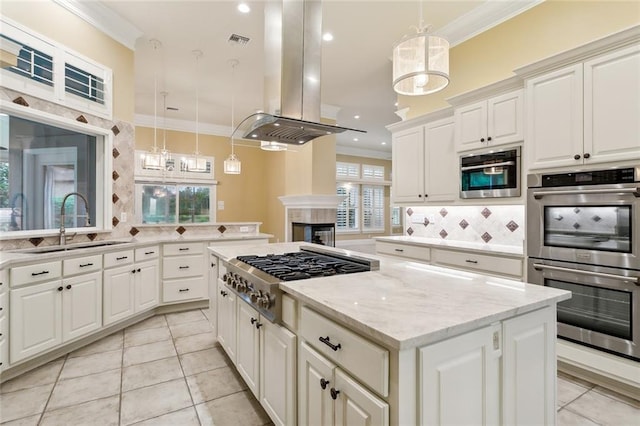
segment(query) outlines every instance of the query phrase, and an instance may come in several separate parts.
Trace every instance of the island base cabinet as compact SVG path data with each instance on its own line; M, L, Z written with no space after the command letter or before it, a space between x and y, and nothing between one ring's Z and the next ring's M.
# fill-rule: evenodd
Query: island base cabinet
M511 319L503 322L504 345L503 350L503 382L502 386L503 402L503 425L555 425L556 403L556 359L555 352L556 326L555 309L546 308Z
M419 424L428 425L490 425L499 424L500 408L499 402L500 388L500 325L496 324L419 349Z
M305 343L301 343L300 348L298 376L298 407L299 411L298 424L303 425L316 425L320 426L335 425L348 426L389 425L389 405L384 401L366 389L334 364L329 361Z
M256 325L259 321L259 313L245 302L238 298L237 305L237 332L239 337L237 341L236 350L236 367L239 373L253 394L258 398L259 384L259 351L260 333Z
M218 329L217 340L233 363L236 364L236 297L233 292L225 288L224 283L221 279L218 279L218 290L217 307Z

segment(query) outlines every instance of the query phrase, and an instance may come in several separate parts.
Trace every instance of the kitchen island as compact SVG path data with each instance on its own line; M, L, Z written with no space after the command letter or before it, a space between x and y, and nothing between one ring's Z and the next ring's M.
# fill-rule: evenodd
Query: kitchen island
M367 421L373 424L518 424L523 423L554 424L556 407L555 314L556 303L571 296L566 292L504 279L379 256L366 255L379 260L380 269L376 271L284 282L279 285L284 294L282 328L297 338L293 386L297 386L297 400L289 401L295 414L278 418L285 424L303 424L325 418L329 424ZM224 263L240 255L262 255L297 251L302 242L265 245L209 248L221 261L220 275L224 272ZM237 348L247 336L237 333ZM257 399L265 405L258 385ZM349 251L331 249L342 254ZM236 304L245 303L238 297Z

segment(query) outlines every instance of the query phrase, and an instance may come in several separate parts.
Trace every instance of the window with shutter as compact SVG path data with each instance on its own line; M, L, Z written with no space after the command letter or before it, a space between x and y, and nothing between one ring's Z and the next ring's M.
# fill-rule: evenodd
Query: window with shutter
M337 207L337 212L336 231L355 231L359 230L359 210L358 206L359 202L359 185L343 184L337 184L337 194L348 197Z
M384 186L363 185L362 189L363 219L363 230L370 231L377 231L384 230Z

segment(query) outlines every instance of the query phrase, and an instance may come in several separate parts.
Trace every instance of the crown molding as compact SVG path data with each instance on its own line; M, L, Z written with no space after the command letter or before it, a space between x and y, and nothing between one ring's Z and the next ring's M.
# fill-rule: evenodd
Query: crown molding
M357 148L348 146L344 146L336 145L336 154L369 158L379 159L386 160L391 160L392 156L391 152L373 150L361 148Z
M65 8L80 18L84 20L96 28L130 49L135 51L135 43L137 39L143 35L143 32L99 1L61 0L51 0L55 3Z
M496 96L505 93L524 88L524 82L520 76L515 76L495 82L479 88L444 99L451 105L455 107L478 101L485 100L490 97Z
M287 195L278 197L284 206L290 208L306 208L310 209L331 208L335 209L347 196L335 195L323 195L309 194L307 195Z
M442 109L438 110L422 115L403 121L399 122L386 126L387 129L392 132L392 133L430 123L437 120L449 118L453 117L453 107L447 107Z
M519 0L515 1L487 1L466 14L456 19L450 23L434 32L433 34L446 38L452 47L472 38L481 33L490 29L543 2L545 0Z
M160 128L169 130L195 133L196 127L195 121L174 119L167 119L157 118L157 128L160 129ZM232 132L231 127L205 123L198 123L198 130L199 134L213 135L216 136L230 137ZM154 121L156 121L154 116L137 114L134 117L134 125L136 126L154 128Z

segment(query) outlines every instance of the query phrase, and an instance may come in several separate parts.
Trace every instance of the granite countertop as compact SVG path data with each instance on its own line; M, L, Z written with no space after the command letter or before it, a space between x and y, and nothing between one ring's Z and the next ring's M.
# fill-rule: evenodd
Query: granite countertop
M193 234L189 236L152 237L107 240L72 244L74 243L70 243L65 246L71 249L57 252L45 252L58 246L48 246L22 250L4 251L0 251L0 268L5 268L18 263L32 262L46 257L47 261L64 259L71 255L75 257L85 255L89 255L139 247L146 245L179 242L207 242L228 241L226 242L266 239L273 237L271 234L257 233L236 233L234 234L221 234L215 235ZM116 244L101 245L100 244L112 242ZM43 250L43 253L38 253L37 250ZM81 248L73 248L78 246L84 246Z
M400 350L425 345L456 335L477 329L495 322L543 307L570 298L569 292L526 283L381 256L368 255L364 256L380 260L380 270L367 272L286 282L279 284L282 290L327 316L345 324L352 329L390 349ZM209 247L211 251L223 260L229 260L239 255L281 253L297 250L301 243L281 243L277 244L250 245L229 247ZM344 253L349 251L337 249L331 249Z
M405 244L409 245L424 246L435 248L441 248L488 253L492 253L517 257L523 257L524 253L523 246L502 245L473 242L456 241L452 240L448 241L443 239L406 236L384 236L382 237L375 237L376 241Z

